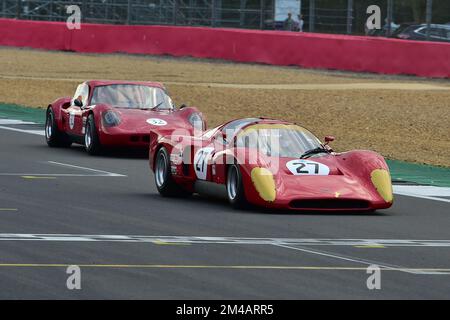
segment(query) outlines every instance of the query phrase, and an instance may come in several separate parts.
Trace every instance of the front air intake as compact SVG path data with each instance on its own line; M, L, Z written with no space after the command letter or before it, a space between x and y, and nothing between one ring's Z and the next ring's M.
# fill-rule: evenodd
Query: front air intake
M336 209L336 210L341 209L339 210L346 209L369 209L369 202L363 200L341 199L329 199L319 200L303 199L301 200L295 200L290 203L290 207L294 209L306 209L304 210L313 209L327 209L331 210Z

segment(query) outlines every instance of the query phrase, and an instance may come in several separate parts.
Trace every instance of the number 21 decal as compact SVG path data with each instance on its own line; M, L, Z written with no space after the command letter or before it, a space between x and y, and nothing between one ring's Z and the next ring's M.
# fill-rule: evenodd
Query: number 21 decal
M330 170L329 167L321 163L313 161L300 159L299 160L295 160L289 161L286 165L290 172L295 175L329 175Z

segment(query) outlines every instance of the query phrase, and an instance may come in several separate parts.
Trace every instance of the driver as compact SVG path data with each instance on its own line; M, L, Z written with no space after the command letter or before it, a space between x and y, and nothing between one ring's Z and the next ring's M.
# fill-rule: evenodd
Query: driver
M289 134L283 134L284 130L280 130L279 141L279 156L288 157L295 157L299 156L294 152L298 151L298 146Z

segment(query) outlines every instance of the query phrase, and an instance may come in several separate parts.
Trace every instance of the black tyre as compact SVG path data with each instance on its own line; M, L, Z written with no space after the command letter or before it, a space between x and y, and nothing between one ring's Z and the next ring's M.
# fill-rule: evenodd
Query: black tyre
M158 150L155 160L155 171L154 169L155 183L158 191L163 197L187 196L191 194L187 191L178 185L174 182L172 177L169 156L168 152L166 148L163 147Z
M95 124L94 117L91 113L88 118L86 125L84 142L87 153L91 155L97 155L101 153L101 149L102 149L99 139Z
M48 108L46 113L45 134L46 142L49 147L71 147L72 142L68 135L63 132L59 130L55 119L54 114L51 108Z
M242 177L239 166L240 165L235 164L228 166L227 177L227 181L226 185L227 189L227 196L229 201L233 208L238 209L243 209L247 207L248 203L246 199L243 185L242 181Z

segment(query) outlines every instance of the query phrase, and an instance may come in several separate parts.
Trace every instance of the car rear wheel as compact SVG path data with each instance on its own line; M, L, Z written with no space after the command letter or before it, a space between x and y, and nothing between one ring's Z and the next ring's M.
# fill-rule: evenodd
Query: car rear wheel
M228 167L227 176L227 181L226 185L227 189L227 196L229 201L233 208L239 209L246 208L248 204L246 199L242 181L242 177L239 166L236 163Z
M46 116L45 131L45 135L46 141L49 147L70 147L72 143L71 139L63 132L59 130L55 119L54 114L51 108L48 108Z
M166 148L164 146L158 150L155 161L155 171L154 169L155 182L157 189L160 194L165 197L186 196L191 194L175 183L172 177L168 152Z
M91 113L88 118L86 125L84 141L86 151L91 155L98 155L101 151L101 146L95 125L94 117Z

